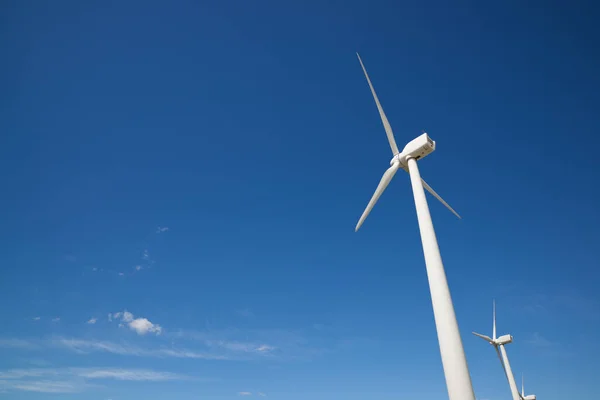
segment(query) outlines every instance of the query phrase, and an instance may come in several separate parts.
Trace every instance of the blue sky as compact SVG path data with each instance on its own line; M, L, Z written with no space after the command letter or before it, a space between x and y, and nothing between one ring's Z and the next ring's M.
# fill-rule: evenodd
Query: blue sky
M595 153L598 144L600 93L597 20L599 12L591 3L563 4L510 2L483 5L476 2L262 2L125 1L117 3L5 1L0 26L3 55L0 104L1 238L0 267L0 397L15 399L234 399L243 397L287 400L445 398L446 394L409 177L400 172L357 234L353 229L391 157L385 134L355 53L360 52L401 147L425 129L437 143L437 151L420 163L421 174L464 218L459 220L428 196L477 397L493 400L509 398L509 389L492 348L470 334L472 330L491 334L491 303L497 301L499 334L512 333L516 341L507 348L515 375L525 374L527 392L549 400L598 394L600 307L599 281L600 171Z

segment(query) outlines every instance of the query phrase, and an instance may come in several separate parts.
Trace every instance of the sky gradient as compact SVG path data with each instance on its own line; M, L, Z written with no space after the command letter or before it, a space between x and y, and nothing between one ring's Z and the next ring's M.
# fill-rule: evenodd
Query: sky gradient
M600 103L598 7L590 2L507 2L483 5L478 2L359 2L193 1L51 2L4 1L0 15L0 41L4 56L0 68L0 174L2 186L0 244L0 398L24 400L231 399L242 397L291 400L447 398L409 176L399 172L357 234L353 229L391 158L385 133L355 53L359 51L401 147L425 130L438 144L435 152L419 163L422 177L464 217L461 221L427 195L451 290L477 399L507 400L511 393L493 349L469 332L491 333L492 300L496 298L499 334L511 333L516 340L506 348L517 379L524 373L527 394L535 393L539 399L590 398L599 392L600 266L600 167L595 151L600 142Z

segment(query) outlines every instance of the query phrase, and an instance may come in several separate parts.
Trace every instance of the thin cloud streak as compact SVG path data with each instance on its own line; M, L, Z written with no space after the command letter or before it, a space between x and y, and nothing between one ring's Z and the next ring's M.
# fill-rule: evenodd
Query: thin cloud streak
M93 353L101 352L125 356L149 357L162 358L179 358L213 360L243 360L248 358L241 355L246 354L243 350L245 346L240 346L238 352L244 354L235 354L235 352L225 352L211 351L201 352L185 348L169 347L145 348L127 343L117 343L108 341L55 337L50 339L34 340L10 339L0 339L0 347L7 348L16 348L30 350L41 350L45 348L59 348L68 350L81 355L87 355ZM259 351L254 354L260 354Z
M33 368L31 369L15 369L0 371L0 390L7 391L23 391L45 393L77 393L99 385L87 383L89 381L112 380L146 382L159 382L194 379L189 376L167 372L144 369L100 368Z
M222 355L200 353L185 349L166 348L146 349L131 345L124 345L111 342L61 338L54 340L54 345L66 348L79 354L88 354L92 352L104 352L121 355L139 356L146 357L163 357L184 358L213 360L226 360L230 358Z

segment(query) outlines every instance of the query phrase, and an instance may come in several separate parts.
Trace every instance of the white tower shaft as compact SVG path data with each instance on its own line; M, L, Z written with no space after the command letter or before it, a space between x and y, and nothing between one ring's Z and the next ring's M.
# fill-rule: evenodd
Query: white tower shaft
M500 350L502 355L502 359L509 383L510 388L513 400L521 400L521 399L515 379L509 362L506 350L504 345L499 345Z
M413 192L421 238L430 290L435 321L446 384L450 400L475 400L471 379L450 293L434 229L416 160L412 158L408 158L408 166Z

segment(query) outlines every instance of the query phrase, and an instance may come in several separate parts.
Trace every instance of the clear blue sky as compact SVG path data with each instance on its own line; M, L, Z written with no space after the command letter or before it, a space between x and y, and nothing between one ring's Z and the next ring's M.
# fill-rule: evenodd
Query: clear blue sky
M499 333L512 333L516 341L507 348L516 375L525 374L527 392L546 400L588 397L598 393L600 306L599 282L600 170L596 151L600 128L599 31L594 26L600 13L591 3L528 2L529 10L516 1L482 5L477 2L377 2L185 1L60 2L4 1L1 14L0 195L0 398L23 399L235 399L241 396L288 400L447 398L412 195L407 174L399 173L358 233L353 230L392 155L355 51L360 51L401 147L425 129L437 143L437 151L420 163L422 176L464 217L459 220L428 196L478 400L506 400L510 393L494 350L469 332L491 333L491 303L497 300Z

